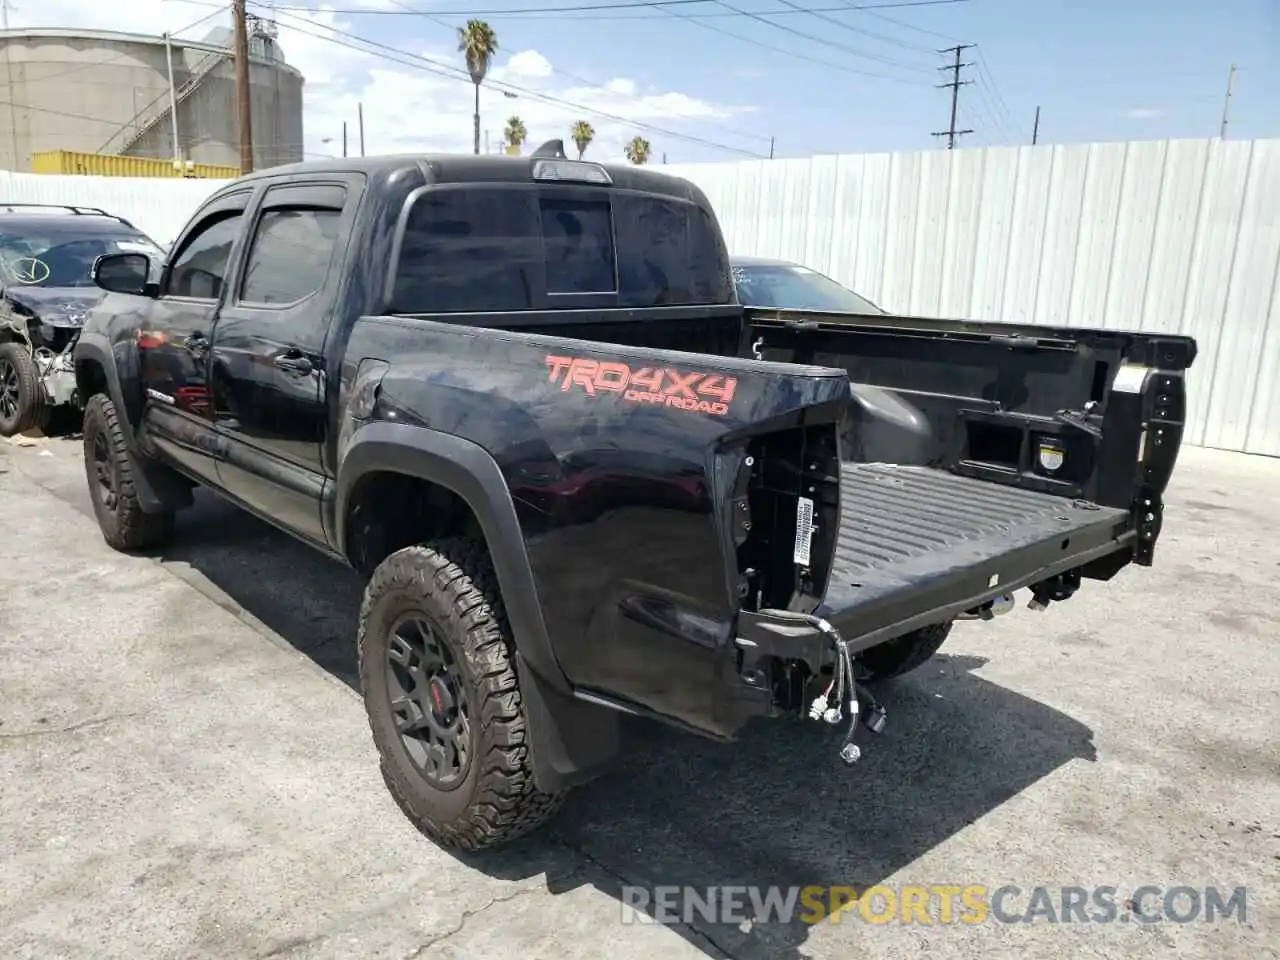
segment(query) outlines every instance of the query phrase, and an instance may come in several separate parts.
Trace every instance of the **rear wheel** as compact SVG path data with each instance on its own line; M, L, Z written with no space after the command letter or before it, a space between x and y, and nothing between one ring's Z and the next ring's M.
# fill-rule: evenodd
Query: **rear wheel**
M134 465L128 451L116 408L106 394L97 394L90 398L85 410L83 426L83 447L85 468L95 515L105 540L115 549L125 551L145 549L161 545L171 535L174 525L174 513L149 514L142 511L134 485Z
M530 764L527 720L514 666L505 614L486 548L472 539L452 538L396 551L376 568L365 591L360 617L359 656L362 691L385 782L403 811L423 832L448 848L471 851L506 843L538 827L558 810L560 795L542 793L535 785Z
M873 681L890 679L907 673L921 666L934 656L949 635L952 627L952 621L922 628L866 650L858 655L857 663L869 675L865 678Z
M9 341L0 345L0 436L13 436L44 425L47 418L48 409L38 370L30 353L22 343Z

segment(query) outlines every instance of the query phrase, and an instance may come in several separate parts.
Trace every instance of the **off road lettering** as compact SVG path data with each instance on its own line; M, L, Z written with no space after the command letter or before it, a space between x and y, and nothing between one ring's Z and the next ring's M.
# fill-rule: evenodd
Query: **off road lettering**
M606 393L620 394L627 401L722 416L726 415L736 392L737 378L716 374L683 371L670 368L644 367L634 369L623 363L602 361L586 358L548 355L545 359L549 373L549 380L563 391L578 389L593 397Z

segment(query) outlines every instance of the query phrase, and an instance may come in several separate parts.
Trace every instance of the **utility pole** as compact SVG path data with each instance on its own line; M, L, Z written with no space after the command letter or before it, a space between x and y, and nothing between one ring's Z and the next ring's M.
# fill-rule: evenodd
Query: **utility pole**
M235 78L238 115L238 129L240 152L241 175L251 173L254 167L250 94L250 71L245 0L233 0Z
M175 161L182 160L178 137L177 108L174 80L171 39L170 34L166 32L164 36L166 52L169 92L169 110L171 119L172 156ZM0 2L7 2L7 0L0 0Z
M1233 62L1230 67L1221 123L1220 136L1224 140L1227 133L1230 102L1232 97L1234 77L1237 67Z
M358 102L358 129L360 156L365 157L365 141L363 115L363 107L362 102Z
M343 121L342 130L342 154L343 158L348 158L348 126L346 121Z
M770 138L770 144L769 159L774 159L775 147L775 139L772 135Z
M1040 106L1037 105L1035 112L1032 141L1031 142L1033 146L1037 144L1038 140L1038 133L1040 117Z
M19 162L18 151L18 142L16 124L16 113L13 98L14 83L10 44L5 45L5 63L7 86L9 97L8 109L10 121L12 156L11 161L15 168ZM3 16L2 25L5 30L9 30L9 12L11 4L8 0L0 0L0 12Z
M952 72L953 78L951 82L936 85L940 88L948 88L952 90L949 128L945 131L933 132L933 137L948 137L948 149L954 149L957 137L973 133L972 129L957 130L956 125L957 119L958 97L960 87L973 82L960 80L960 72L962 68L973 65L960 60L963 50L973 47L975 44L961 44L956 46L937 51L942 54L954 53L954 63L937 69Z

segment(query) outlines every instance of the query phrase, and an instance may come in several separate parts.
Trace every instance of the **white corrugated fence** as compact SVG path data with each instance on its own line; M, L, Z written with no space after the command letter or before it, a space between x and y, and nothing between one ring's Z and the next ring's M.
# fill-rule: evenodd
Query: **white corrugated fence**
M43 203L98 207L127 219L158 243L167 244L174 239L192 213L211 193L226 181L201 179L169 178L140 178L43 175L0 171L0 203Z
M734 253L790 258L828 274L896 313L1180 333L1196 337L1201 352L1189 376L1190 413L1187 443L1280 456L1280 141L1178 140L815 157L810 159L667 166L662 170L687 177L707 191ZM160 242L171 240L193 210L221 182L0 174L0 200L98 205L129 218Z
M1190 401L1188 443L1280 456L1280 141L1182 140L816 157L811 159L664 167L697 183L708 194L734 253L787 258L820 270L897 313L1060 325L1160 331L1195 336L1201 352L1187 379Z

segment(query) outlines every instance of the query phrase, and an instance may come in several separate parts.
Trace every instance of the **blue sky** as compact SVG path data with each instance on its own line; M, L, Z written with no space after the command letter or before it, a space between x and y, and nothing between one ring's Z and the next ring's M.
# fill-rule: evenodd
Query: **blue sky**
M532 142L566 134L574 118L587 118L598 131L591 155L614 160L628 138L638 133L651 140L654 161L689 162L767 156L774 136L777 157L939 147L930 133L947 127L949 102L937 49L959 41L978 44L964 54L959 126L975 129L960 146L1029 143L1036 105L1041 106L1041 143L1217 136L1230 63L1238 64L1228 135L1234 138L1280 136L1280 0L1163 0L969 0L891 7L906 0L682 0L673 6L534 14L511 11L640 0L468 0L278 0L274 8L286 57L306 75L306 150L311 156L340 150L343 120L354 143L357 103L363 104L369 152L471 148L470 84L439 74L462 68L453 32L470 11L482 11L498 35L501 49L482 97L483 125L495 150L508 115L524 119ZM196 39L230 16L219 0L26 0L9 16L14 26L92 26L109 29L177 29L204 15L206 23L182 36ZM355 41L355 36L409 53L410 59ZM268 0L250 0L250 12L269 15Z
M506 52L535 49L557 69L600 85L623 76L645 88L682 93L712 103L755 108L747 114L673 123L677 129L724 145L767 154L771 135L778 155L928 148L938 143L929 133L946 128L949 92L932 85L950 79L935 69L944 59L934 51L957 40L979 44L963 56L976 63L961 75L976 82L960 89L961 125L977 131L960 142L972 146L1029 141L1036 105L1041 107L1041 142L1216 136L1230 63L1238 64L1229 137L1280 136L1280 1L1270 0L1134 2L1130 0L984 0L864 11L840 10L860 0L796 0L801 9L832 10L821 17L799 13L779 0L727 0L732 7L771 18L776 27L738 14L715 2L605 13L486 15ZM343 15L355 33L405 49L447 44L450 39L444 25L409 15ZM729 158L730 152L645 133L673 162ZM471 9L505 10L578 5L586 0L472 0ZM455 0L405 0L449 23L462 23ZM801 55L790 57L711 30L707 26ZM802 58L892 78L864 76ZM784 26L827 42L822 44L784 31Z

